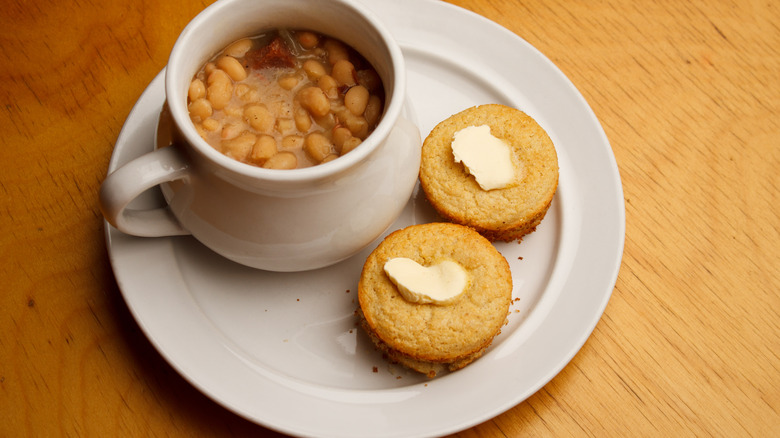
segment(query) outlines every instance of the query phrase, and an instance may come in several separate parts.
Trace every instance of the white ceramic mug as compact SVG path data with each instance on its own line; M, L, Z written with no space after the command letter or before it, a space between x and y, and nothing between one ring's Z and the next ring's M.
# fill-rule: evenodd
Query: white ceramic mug
M328 266L355 254L379 237L396 219L411 196L418 174L421 142L418 128L407 118L406 73L401 50L383 24L369 11L349 0L219 0L204 10L187 25L173 47L165 73L165 89L168 109L177 140L167 148L165 144L121 167L106 177L100 192L101 209L108 222L124 233L147 237L190 234L217 253L244 265L272 271L300 271ZM236 161L218 152L199 136L188 115L187 90L194 75L207 61L231 42L275 28L309 29L340 39L360 52L373 66L383 81L386 99L382 119L372 134L355 149L335 160L312 167L288 170L263 169ZM131 200L158 184L169 204L164 208L149 210L128 209Z

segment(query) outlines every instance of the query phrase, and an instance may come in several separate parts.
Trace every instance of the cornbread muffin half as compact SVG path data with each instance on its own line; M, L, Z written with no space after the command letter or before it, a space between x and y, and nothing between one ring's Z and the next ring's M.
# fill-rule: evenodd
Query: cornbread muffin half
M441 122L430 132L423 144L420 177L421 186L427 198L438 213L447 220L472 227L491 241L509 241L518 240L536 229L548 210L558 185L558 164L556 150L549 136L535 120L520 110L497 104L488 104L470 108L456 114ZM456 161L453 152L452 145L455 134L467 127L477 127L483 125L489 126L491 135L503 141L509 148L514 171L514 178L506 187L488 190L483 189L469 172L464 164Z
M450 223L431 223L410 226L388 235L369 256L364 265L358 287L359 305L357 312L361 325L377 347L390 360L432 377L446 370L454 371L467 365L482 355L506 321L512 298L513 283L509 266L502 254L486 239L470 228ZM467 285L457 297L445 304L421 304L407 301L383 269L388 260L400 257L410 258L424 267L433 266L445 261L455 262L464 269L468 277Z

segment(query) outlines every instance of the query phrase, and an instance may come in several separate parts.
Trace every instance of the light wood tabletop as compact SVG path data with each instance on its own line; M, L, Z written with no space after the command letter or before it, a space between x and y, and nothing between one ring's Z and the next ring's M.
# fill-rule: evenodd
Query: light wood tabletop
M626 211L625 251L617 282L602 319L577 355L556 377L525 401L487 421L455 435L461 437L568 436L780 436L780 24L780 6L774 1L452 0L454 4L493 20L529 42L558 66L589 102L611 143L622 180ZM0 13L0 95L2 99L0 164L0 436L277 436L277 432L263 428L220 406L181 377L145 337L124 302L109 262L98 195L116 139L135 101L164 66L179 31L210 1L9 0Z

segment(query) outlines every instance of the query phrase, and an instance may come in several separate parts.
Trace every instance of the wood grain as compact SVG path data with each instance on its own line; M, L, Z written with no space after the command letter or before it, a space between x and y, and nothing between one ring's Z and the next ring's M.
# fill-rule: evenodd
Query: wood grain
M780 8L772 1L712 1L456 0L451 2L506 26L550 58L577 86L601 122L612 145L621 174L626 202L627 232L623 265L606 313L581 351L557 377L526 401L487 422L455 435L461 437L568 436L780 436L780 105ZM147 436L277 436L225 410L197 391L168 366L140 331L121 298L107 258L97 195L117 136L135 100L164 65L177 34L210 1L176 0L167 2L10 0L0 15L0 98L0 164L0 286L0 436Z

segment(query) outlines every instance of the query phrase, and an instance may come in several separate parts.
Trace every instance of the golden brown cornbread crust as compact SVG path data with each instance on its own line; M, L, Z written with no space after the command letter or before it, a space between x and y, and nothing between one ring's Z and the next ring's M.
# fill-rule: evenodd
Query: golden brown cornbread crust
M512 281L510 268L506 260L487 239L468 227L449 223L432 223L412 226L393 232L370 254L364 265L358 287L359 308L358 313L362 325L379 349L391 359L432 377L443 368L458 369L478 358L491 343L506 320L512 297ZM468 273L470 280L467 289L453 302L447 305L419 304L407 302L384 272L384 263L395 257L407 257L427 267L445 260L457 261Z
M521 239L525 234L532 232L544 217L551 203L558 184L558 162L555 147L544 129L532 118L520 110L497 104L488 104L470 108L456 114L441 122L432 130L423 143L420 176L421 186L427 198L440 215L450 221L472 227L491 241L509 241ZM479 186L473 176L469 175L462 164L455 162L451 147L453 136L456 132L467 127L488 125L492 135L503 140L510 146L517 177L507 188L485 191Z
M394 363L398 363L418 372L425 374L427 377L432 378L446 370L455 371L464 367L472 362L482 356L489 344L478 351L450 362L434 362L416 359L390 347L385 343L373 332L368 324L362 311L359 308L356 313L359 318L359 324L367 333L369 337L377 348L389 360Z

